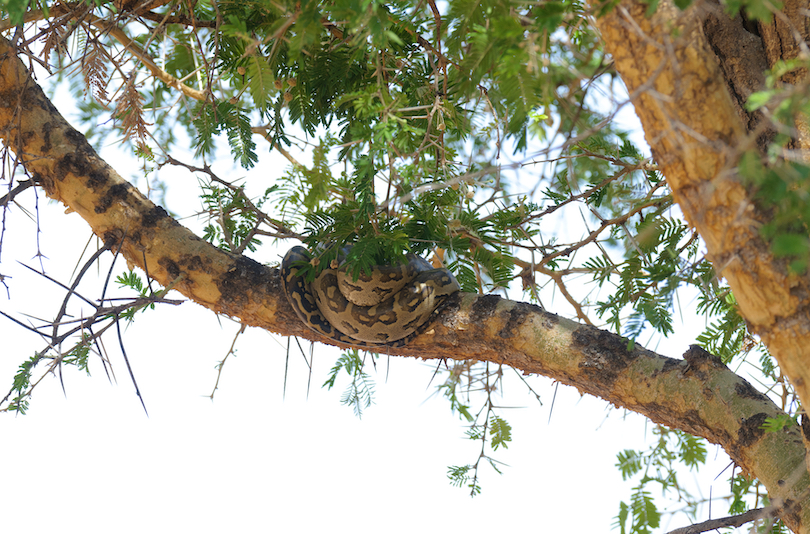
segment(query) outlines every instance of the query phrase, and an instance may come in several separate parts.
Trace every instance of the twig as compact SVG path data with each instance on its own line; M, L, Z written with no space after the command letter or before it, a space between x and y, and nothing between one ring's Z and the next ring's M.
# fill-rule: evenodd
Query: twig
M124 347L120 326L120 317L116 314L114 322L116 329L120 348L133 384L135 388L136 394L140 400L143 408L148 418L148 412L145 405L144 399L139 389L132 369Z
M242 322L240 329L236 334L228 351L222 361L219 362L216 367L218 371L216 381L213 389L209 397L213 401L215 393L218 388L224 365L227 360L232 354L235 355L236 351L235 349L236 343L240 335L246 331L247 325Z
M20 182L8 193L0 198L0 206L6 206L20 193L27 189L36 185L33 179L29 179Z
M754 521L771 515L774 511L773 507L750 510L742 514L707 521L676 529L666 534L697 534L711 530L729 527L738 527L746 523Z
M266 141L270 142L273 148L277 150L294 166L299 169L307 169L304 165L297 161L291 153L276 143L272 143L267 127L261 126L263 127L251 127L251 132L262 136Z
M278 233L274 237L301 237L282 223L272 218L256 206L244 192L243 187L238 187L229 182L218 177L207 165L201 168L196 166L184 163L167 154L166 157L166 163L183 167L192 172L201 172L208 175L211 181L219 183L236 193L244 200L248 208L257 215L257 227L252 230L252 234L245 241L247 244L252 236L257 234L266 235L258 229L258 224L264 222L275 229ZM243 242L242 250L236 252L241 253L246 245ZM223 223L223 230L225 226Z

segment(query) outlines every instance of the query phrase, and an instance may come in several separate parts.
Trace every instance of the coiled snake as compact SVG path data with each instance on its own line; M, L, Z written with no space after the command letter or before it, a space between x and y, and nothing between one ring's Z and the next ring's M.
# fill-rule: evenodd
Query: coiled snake
M362 274L356 282L345 270L329 268L323 270L311 284L299 272L302 265L310 262L311 256L305 248L297 246L288 251L281 264L281 274L285 294L296 314L310 329L326 337L343 343L362 346L402 346L418 334L427 323L432 314L442 306L448 296L460 289L455 277L447 269L434 269L424 258L411 254L407 255L407 264L376 266L370 276Z

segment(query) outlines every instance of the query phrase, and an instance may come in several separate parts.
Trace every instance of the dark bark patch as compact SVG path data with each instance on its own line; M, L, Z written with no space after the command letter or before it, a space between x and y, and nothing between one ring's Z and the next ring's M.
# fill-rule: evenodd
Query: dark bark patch
M458 312L461 306L462 298L464 294L459 291L448 296L437 308L434 313L437 319L446 327L451 330L455 330L458 326L459 320ZM434 318L430 318L426 323L432 323Z
M47 153L51 151L52 149L51 133L53 129L53 125L51 122L47 122L42 125L41 130L43 140L42 151Z
M93 170L90 170L87 174L87 178L86 183L89 189L95 192L102 190L105 188L108 182L108 176L104 173Z
M107 176L96 168L92 163L88 155L80 150L81 146L80 144L75 151L65 154L55 167L55 178L60 181L62 180L69 174L86 177L86 186L93 191L96 192L107 186Z
M532 313L542 313L542 309L535 305L519 302L509 311L509 317L506 324L502 330L498 332L498 336L502 338L509 338L514 336L516 331L525 321L527 316Z
M73 170L74 166L73 162L74 158L73 154L72 153L65 155L62 159L58 161L54 167L54 176L55 180L62 182L66 176Z
M735 386L735 391L736 395L742 398L747 398L756 400L760 402L770 402L770 399L757 390L749 383L740 377L740 381Z
M231 267L221 280L220 287L223 298L237 306L244 305L251 297L254 292L264 293L271 279L271 269L245 256L237 256Z
M124 236L123 231L117 228L106 231L103 235L104 243L109 247L114 250L115 250L120 246Z
M710 353L698 345L690 345L689 349L684 354L684 358L692 369L702 369L706 368L723 369L727 369L720 359L720 358Z
M765 88L765 73L768 67L767 54L761 37L751 32L744 18L739 15L732 17L719 11L707 14L703 24L705 37L718 59L718 64L721 69L736 111L750 132L761 131L758 140L759 147L764 153L777 131L768 122L761 110L748 111L746 105L749 95Z
M31 92L31 99L37 102L40 108L46 112L49 115L53 116L60 115L58 110L48 97L46 97L44 93L38 85L32 84L26 90Z
M107 190L98 200L94 209L95 213L101 214L106 212L114 202L127 198L130 190L133 186L125 181L111 186ZM101 173L91 173L91 175L88 179L88 183L92 178L93 174L101 175Z
M84 153L93 152L85 136L73 128L67 127L64 132L65 138L73 144L80 151Z
M5 108L10 108L15 105L16 102L15 93L11 91L0 92L0 107Z
M689 427L699 429L704 429L708 428L708 426L701 416L699 412L694 409L686 410L683 415L683 418Z
M767 414L760 412L747 419L739 426L737 443L741 447L746 447L750 446L760 439L764 433L764 431L761 427L768 417Z
M498 304L501 300L501 297L496 295L485 295L476 299L472 306L470 317L470 321L474 324L483 322L490 318L493 315Z
M182 264L187 270L192 271L202 272L206 269L202 258L198 255L189 255L184 257L181 261Z
M788 524L792 523L797 525L801 524L801 514L802 506L792 499L787 498L784 502L783 512L777 514L784 522ZM789 519L784 516L789 516Z
M583 372L592 379L609 387L638 355L628 350L626 340L614 334L583 324L572 333L573 345L581 351L583 358L579 365Z
M721 362L719 358L706 351L698 345L690 345L690 348L683 354L686 364L683 370L683 375L691 375L704 382L709 381L709 372L714 369L719 370L727 370L726 366Z
M542 313L543 318L542 325L546 328L550 330L556 327L559 323L560 319L558 315L552 313L546 312L541 308L540 310Z
M180 276L181 271L178 265L171 259L167 257L163 257L158 260L158 264L165 269L170 279L173 280Z
M31 141L33 139L37 137L37 133L32 131L25 131L20 134L21 140L22 138L23 145L28 145Z
M141 223L144 228L153 228L157 226L159 222L168 219L175 224L169 224L172 226L180 225L173 218L169 216L165 209L160 206L155 205L150 209L143 213Z
M142 246L144 239L143 233L138 229L125 236L131 242Z
M461 301L464 294L460 292L456 292L448 296L445 300L442 307L445 312L450 312L455 313L460 309Z
M19 94L18 101L23 110L28 111L33 111L36 107L43 108L44 106L44 101L49 100L45 96L40 87L29 77L25 82Z
M683 360L679 360L672 358L665 358L660 373L667 373L674 370L683 370L684 364Z
M650 403L646 407L645 414L652 420L697 435L701 435L715 443L727 444L731 441L727 432L710 427L701 415L699 411L695 409L690 409L677 416L676 420L673 419L672 407L666 404Z

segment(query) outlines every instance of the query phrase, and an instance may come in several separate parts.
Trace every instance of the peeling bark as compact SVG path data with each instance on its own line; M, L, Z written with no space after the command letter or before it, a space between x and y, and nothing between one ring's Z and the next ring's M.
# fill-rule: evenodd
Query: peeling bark
M745 108L745 104L752 93L762 90L765 86L765 72L770 67L762 37L757 33L752 33L752 27L739 14L733 18L729 17L718 4L709 3L704 5L706 15L703 21L703 29L708 43L717 59L718 64L723 73L734 108L744 125L746 130L756 136L758 149L764 154L776 135L776 130L764 116L763 111L748 112Z
M759 29L762 36L768 61L769 67L773 67L779 60L791 60L807 54L807 42L810 37L810 18L807 14L809 3L805 0L787 0L780 2L782 8L769 23L759 23ZM782 81L786 83L795 84L803 82L808 73L804 68L791 71L782 77Z

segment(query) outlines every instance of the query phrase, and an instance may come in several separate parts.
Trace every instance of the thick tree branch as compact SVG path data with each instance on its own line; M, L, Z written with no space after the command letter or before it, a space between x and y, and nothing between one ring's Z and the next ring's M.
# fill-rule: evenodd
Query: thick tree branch
M794 424L768 434L760 428L765 419L783 414L775 404L700 348L692 348L682 361L666 358L639 347L629 350L627 339L544 312L539 307L494 296L455 295L430 329L405 347L389 350L391 354L424 358L475 359L506 364L527 373L542 374L642 414L659 423L691 432L723 446L737 464L768 486L772 501L790 527L799 530L810 510L807 488L809 483L800 431ZM120 177L61 116L30 77L6 41L0 39L0 137L11 147L32 177L50 195L81 215L106 244L120 245L122 255L142 269L147 262L149 275L165 286L176 280L175 289L211 310L239 318L243 324L261 327L277 333L319 340L294 315L281 291L278 270L264 266L250 259L221 251L192 234Z

